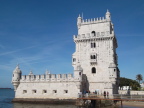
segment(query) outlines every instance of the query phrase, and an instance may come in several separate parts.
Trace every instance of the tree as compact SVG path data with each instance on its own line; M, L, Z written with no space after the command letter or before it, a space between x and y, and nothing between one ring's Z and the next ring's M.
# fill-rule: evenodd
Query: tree
M144 80L143 79L142 75L141 74L137 74L139 75L136 75L136 79L139 83L140 85L140 81Z
M123 86L129 86L133 89L131 90L138 90L140 86L140 84L135 80L130 79L122 77L120 77L120 84L119 85L121 89Z

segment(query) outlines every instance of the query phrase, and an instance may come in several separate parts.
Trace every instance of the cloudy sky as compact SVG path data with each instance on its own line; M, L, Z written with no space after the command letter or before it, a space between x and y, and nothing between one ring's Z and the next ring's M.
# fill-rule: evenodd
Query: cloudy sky
M84 19L102 17L104 17L107 9L111 12L112 17L112 21L114 24L115 33L117 37L118 42L118 46L117 50L119 62L119 68L121 72L121 77L125 77L129 78L134 79L137 74L142 74L144 77L144 0L0 0L0 87L12 87L11 83L12 73L18 63L24 75L27 75L32 70L34 74L44 74L47 68L49 70L54 74L61 73L73 73L73 68L71 62L71 56L75 49L75 45L73 41L73 35L77 35L77 31L76 20L79 14L83 13Z

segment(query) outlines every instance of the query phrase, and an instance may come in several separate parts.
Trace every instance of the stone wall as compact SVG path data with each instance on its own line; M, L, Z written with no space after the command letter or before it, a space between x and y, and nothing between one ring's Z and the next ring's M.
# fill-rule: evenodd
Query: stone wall
M80 82L78 81L73 82L75 81L67 82L66 80L64 83L64 81L62 82L48 82L50 83L44 82L21 82L18 87L16 91L15 98L35 98L46 99L48 98L55 99L53 98L58 99L76 99L78 96L79 91L80 93Z
M132 91L131 89L130 94L133 95L144 95L144 91ZM127 94L128 92L128 90L119 90L119 94Z

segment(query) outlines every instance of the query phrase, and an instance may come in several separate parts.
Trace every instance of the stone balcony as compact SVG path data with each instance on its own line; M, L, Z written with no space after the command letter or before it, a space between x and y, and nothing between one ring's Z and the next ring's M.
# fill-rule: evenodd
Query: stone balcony
M90 59L90 63L93 64L97 64L97 60L95 59Z

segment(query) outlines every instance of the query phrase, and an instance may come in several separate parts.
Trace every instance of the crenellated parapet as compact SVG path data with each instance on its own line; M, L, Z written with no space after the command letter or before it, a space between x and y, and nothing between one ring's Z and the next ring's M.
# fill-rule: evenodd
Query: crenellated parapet
M79 78L74 78L73 74L50 74L36 75L30 74L32 75L22 75L22 77L20 81L21 82L67 82L78 81L82 81L81 75L80 74Z
M103 17L99 17L99 18L88 19L82 20L81 25L91 24L100 23L106 22L110 20L107 20L107 19Z
M105 13L105 17L99 17L91 19L85 19L84 21L83 16L82 18L79 14L79 17L77 19L77 25L79 29L81 27L79 26L86 25L95 24L100 23L111 22L111 16L109 11L107 9L106 15Z

